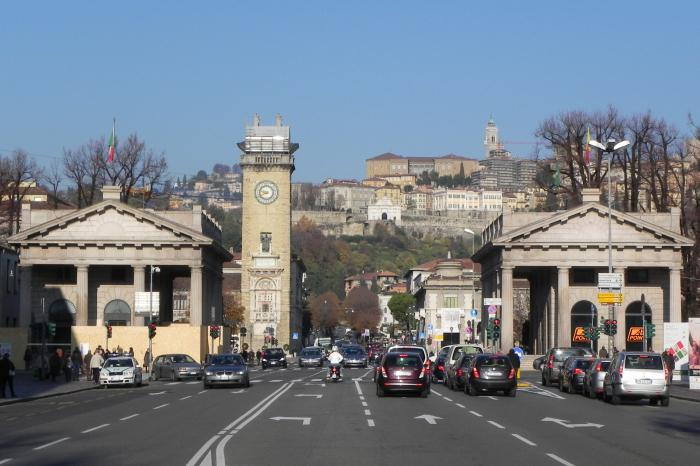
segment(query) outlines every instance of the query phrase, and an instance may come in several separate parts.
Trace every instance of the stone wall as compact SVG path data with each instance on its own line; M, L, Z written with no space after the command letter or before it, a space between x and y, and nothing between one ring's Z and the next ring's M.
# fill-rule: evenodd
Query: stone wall
M28 328L24 328L14 327L15 328L0 327L0 346L5 350L9 347L10 358L17 369L24 369L23 355L27 346L28 336Z

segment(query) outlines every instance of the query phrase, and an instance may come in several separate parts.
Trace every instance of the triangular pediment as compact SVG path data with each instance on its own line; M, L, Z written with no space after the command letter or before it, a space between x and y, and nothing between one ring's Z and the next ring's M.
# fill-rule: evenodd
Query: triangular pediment
M198 232L144 210L138 209L116 201L104 201L98 204L79 210L20 232L7 240L11 243L60 243L64 244L77 243L117 243L121 244L138 243L189 243L210 244L212 239Z
M608 240L608 208L596 203L589 203L554 215L519 228L493 240L494 245L570 245L605 244ZM616 210L612 210L611 223L612 243L618 246L634 245L687 247L693 244L692 240L670 230Z

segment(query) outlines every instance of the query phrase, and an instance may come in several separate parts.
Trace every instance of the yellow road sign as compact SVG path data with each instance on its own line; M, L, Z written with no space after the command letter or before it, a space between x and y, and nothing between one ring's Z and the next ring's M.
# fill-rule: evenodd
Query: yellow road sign
M599 303L604 304L609 304L622 303L623 299L623 293L599 292L598 295L598 299Z

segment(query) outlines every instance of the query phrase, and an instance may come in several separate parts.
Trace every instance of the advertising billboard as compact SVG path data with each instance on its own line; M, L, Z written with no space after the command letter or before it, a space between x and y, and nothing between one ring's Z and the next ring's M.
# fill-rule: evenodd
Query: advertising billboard
M673 380L681 380L681 371L687 372L688 368L689 344L688 323L664 323L664 350L673 356L675 362L675 366L673 376Z

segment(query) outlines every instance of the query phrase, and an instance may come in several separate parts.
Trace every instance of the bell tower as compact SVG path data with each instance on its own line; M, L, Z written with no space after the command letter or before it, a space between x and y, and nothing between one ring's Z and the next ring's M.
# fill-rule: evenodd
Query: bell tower
M491 151L499 149L500 142L498 132L498 128L493 118L490 117L485 130L484 145L485 149L485 153L484 157L485 159L489 158Z
M246 310L246 322L251 348L259 349L264 345L271 346L276 339L278 345L291 344L290 326L291 308L291 175L294 170L294 154L299 145L290 141L290 128L283 125L282 117L277 114L274 126L262 126L260 117L256 114L251 125L245 128L245 140L237 144L241 152L240 163L243 173L242 244L241 301Z

